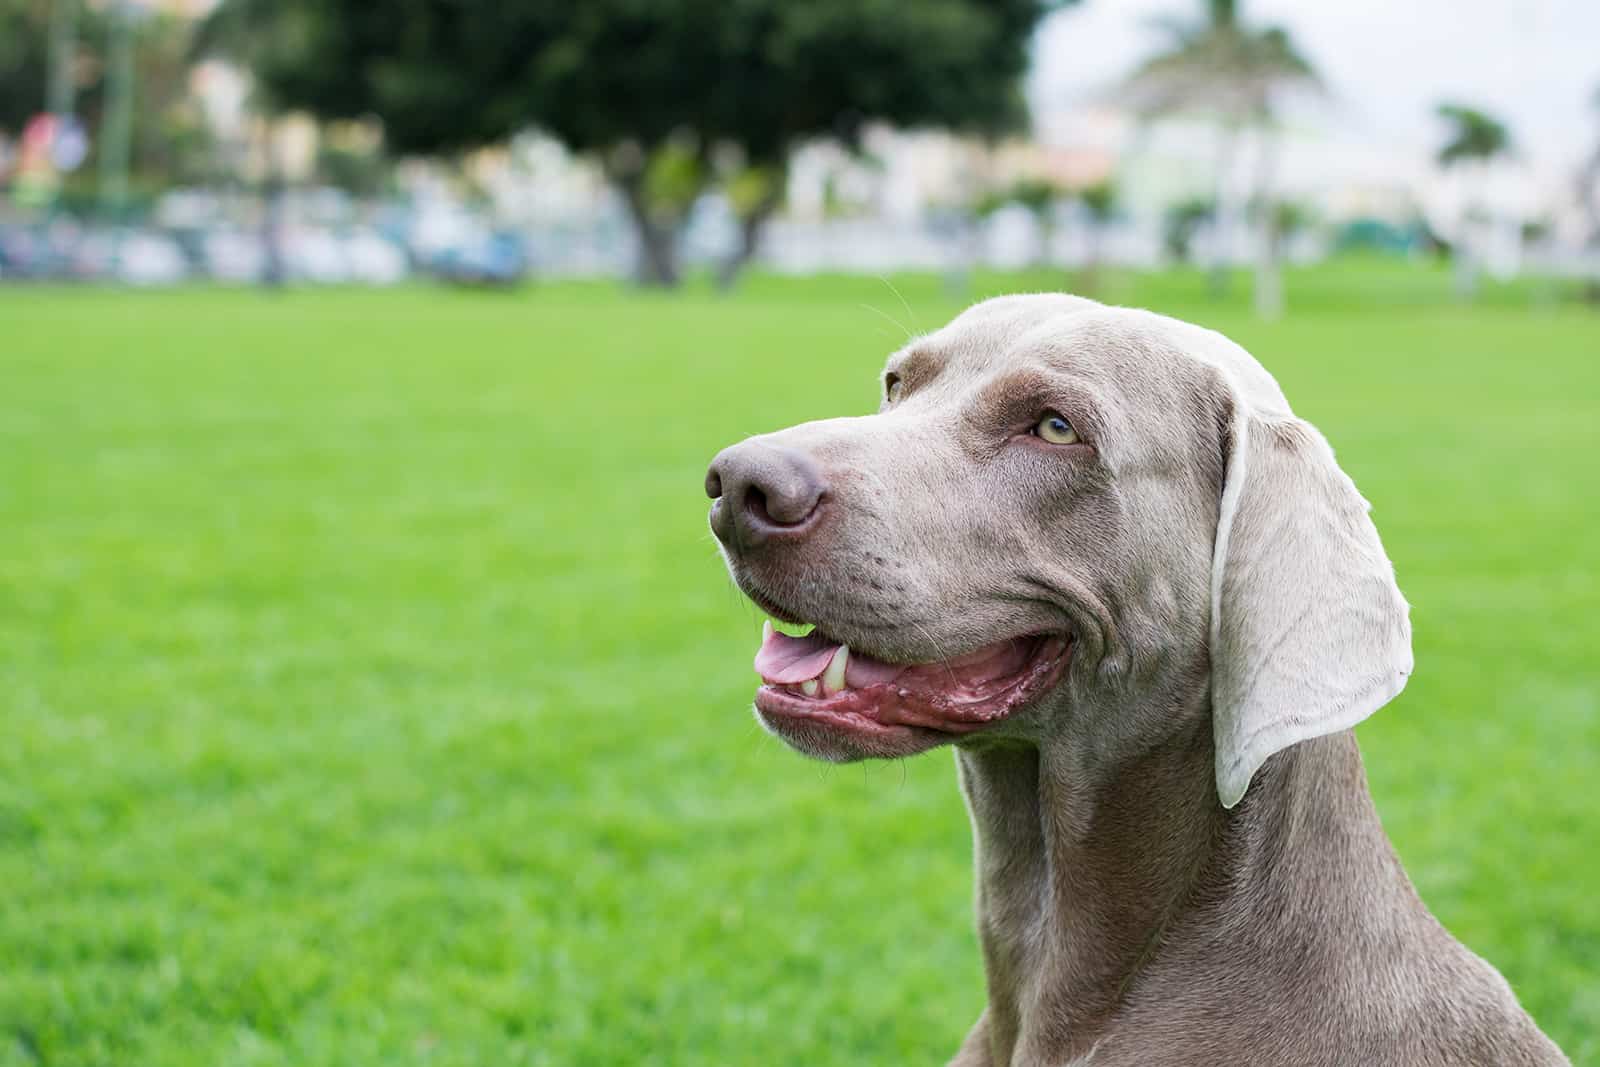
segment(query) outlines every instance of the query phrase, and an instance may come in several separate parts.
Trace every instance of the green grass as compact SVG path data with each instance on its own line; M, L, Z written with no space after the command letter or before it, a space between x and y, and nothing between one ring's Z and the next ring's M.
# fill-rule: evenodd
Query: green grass
M846 1064L943 1062L981 1007L981 975L969 912L969 836L948 756L832 770L800 760L760 733L747 711L759 617L729 588L704 526L703 463L745 433L873 407L878 363L912 328L933 328L956 310L934 278L878 279L754 280L737 299L632 297L609 286L556 286L513 295L431 292L0 292L0 1065ZM1238 304L1206 304L1194 277L1116 278L1113 294L1228 330L1275 371L1300 412L1320 424L1369 499L1414 609L1418 670L1408 692L1360 731L1380 810L1421 892L1449 928L1501 968L1535 1016L1580 1064L1600 1064L1600 612L1600 315L1508 289L1472 311L1448 305L1439 275L1357 263L1295 277L1293 317L1260 325ZM982 277L980 291L1053 285L1055 279Z

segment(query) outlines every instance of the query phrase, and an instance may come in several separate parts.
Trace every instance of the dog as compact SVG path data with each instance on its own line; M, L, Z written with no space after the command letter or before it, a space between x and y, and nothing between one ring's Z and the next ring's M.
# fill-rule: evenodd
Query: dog
M1567 1064L1492 967L1453 939L1420 902L1379 823L1351 729L1399 693L1413 667L1407 607L1364 501L1317 429L1295 417L1273 377L1243 349L1217 333L1164 316L1044 293L985 300L888 359L878 414L818 421L748 439L719 453L709 467L710 524L737 586L773 619L816 627L799 638L768 626L757 659L756 714L766 729L805 755L831 761L903 757L952 743L975 835L976 911L989 999L952 1064L1123 1067L1421 1067Z

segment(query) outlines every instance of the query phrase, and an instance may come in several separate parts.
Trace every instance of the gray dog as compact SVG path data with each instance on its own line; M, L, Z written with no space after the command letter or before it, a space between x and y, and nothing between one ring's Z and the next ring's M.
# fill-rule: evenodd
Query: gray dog
M757 715L770 731L803 753L831 761L903 757L952 741L976 839L978 921L989 1003L952 1062L965 1065L1392 1067L1566 1064L1497 972L1453 939L1421 904L1379 824L1351 728L1398 694L1412 668L1408 610L1363 500L1316 429L1295 417L1273 378L1245 351L1214 332L1152 314L1056 294L987 300L889 359L879 414L809 423L735 444L715 458L707 477L712 526L739 587L774 618L816 625L805 638L768 630L758 657Z

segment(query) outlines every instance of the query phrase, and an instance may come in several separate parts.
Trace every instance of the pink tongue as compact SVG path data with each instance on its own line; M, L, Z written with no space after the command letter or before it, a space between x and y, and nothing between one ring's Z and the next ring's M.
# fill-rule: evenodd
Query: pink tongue
M796 638L774 630L763 643L755 658L754 669L768 684L794 684L817 676L824 670L839 646L826 640L814 632L804 638Z
M825 670L839 646L815 633L802 638L795 638L775 630L764 642L754 661L755 670L767 684L791 685L816 677ZM900 676L908 668L875 660L852 651L846 667L846 684L856 688L886 683Z

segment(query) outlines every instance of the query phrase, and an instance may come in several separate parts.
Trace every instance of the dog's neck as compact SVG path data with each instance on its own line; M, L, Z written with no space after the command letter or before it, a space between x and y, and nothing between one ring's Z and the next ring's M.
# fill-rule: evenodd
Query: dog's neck
M989 988L988 1035L994 1062L1066 1059L1086 1053L1111 1030L1137 980L1147 979L1194 931L1232 922L1262 938L1305 936L1304 916L1316 916L1323 928L1344 914L1353 921L1364 897L1411 892L1376 819L1353 736L1345 733L1294 747L1268 761L1237 809L1222 810L1215 794L1209 720L1201 718L1194 729L1115 767L1092 766L1076 748L990 747L960 751L958 762L976 836L978 922Z

